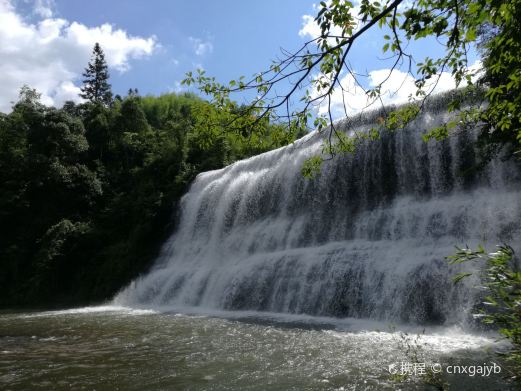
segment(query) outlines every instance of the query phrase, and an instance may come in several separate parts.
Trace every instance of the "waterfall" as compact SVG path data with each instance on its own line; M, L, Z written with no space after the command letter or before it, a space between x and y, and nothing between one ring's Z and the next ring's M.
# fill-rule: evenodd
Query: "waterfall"
M304 160L321 152L323 136L314 132L286 147L235 163L222 169L200 174L180 202L180 220L176 231L163 247L161 255L150 272L136 280L115 298L121 304L145 307L200 307L213 309L265 311L339 317L359 317L415 323L438 323L457 322L466 319L476 302L476 294L471 282L455 286L450 278L458 271L448 267L445 257L455 252L455 246L484 244L490 248L504 241L515 246L521 242L520 170L513 162L493 161L482 171L468 170L475 165L477 151L474 147L477 131L468 128L442 142L423 142L421 135L448 118L443 98L432 101L417 119L401 131L383 135L381 140L362 144L355 154L338 156L325 162L319 174L311 180L300 175ZM364 131L376 123L379 113L375 112L337 126Z

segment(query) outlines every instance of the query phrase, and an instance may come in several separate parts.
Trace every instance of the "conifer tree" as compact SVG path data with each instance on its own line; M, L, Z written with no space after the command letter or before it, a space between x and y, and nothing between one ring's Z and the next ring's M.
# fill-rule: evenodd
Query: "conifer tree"
M83 74L84 77L81 97L90 101L93 103L100 103L106 106L110 105L112 101L112 97L111 86L108 82L109 76L107 63L106 63L103 51L99 43L95 43L93 50L91 60L88 65Z

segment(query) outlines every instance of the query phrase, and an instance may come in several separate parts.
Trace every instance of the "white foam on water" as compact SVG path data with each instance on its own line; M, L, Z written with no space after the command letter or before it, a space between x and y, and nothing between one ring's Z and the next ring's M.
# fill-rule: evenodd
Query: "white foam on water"
M47 311L20 315L20 316L25 318L42 317L47 317L69 315L81 314L85 314L106 313L115 312L120 314L131 315L144 315L153 314L157 312L151 309L142 309L116 305L102 305L100 306L92 306L77 308L66 309L64 310Z
M413 324L463 324L469 321L474 306L479 300L472 278L455 286L450 278L463 269L448 267L445 257L453 253L456 246L484 244L490 247L503 242L521 244L521 205L519 168L498 159L481 172L461 173L475 164L477 153L472 147L477 131L462 132L443 142L422 142L421 135L448 117L446 112L431 108L403 131L383 136L380 141L362 145L356 155L337 156L323 165L320 175L311 180L302 177L300 168L306 159L320 152L322 137L315 132L289 146L241 161L222 169L200 174L180 203L180 222L151 271L133 282L115 298L113 304L134 308L197 307L206 310L254 311L342 318L365 318ZM364 131L371 123L360 123L357 129ZM475 272L480 265L463 266Z

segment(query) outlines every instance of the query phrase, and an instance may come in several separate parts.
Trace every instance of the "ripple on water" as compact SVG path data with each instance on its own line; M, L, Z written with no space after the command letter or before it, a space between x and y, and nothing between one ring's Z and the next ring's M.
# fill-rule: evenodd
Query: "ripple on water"
M408 359L403 350L404 339L415 340L421 358L429 362L478 364L496 359L489 351L499 347L491 334L472 335L457 328L433 328L424 330L404 327L393 330L389 325L356 319L337 319L252 313L214 313L209 316L157 312L107 306L40 313L0 315L0 388L11 389L39 388L44 389L96 388L101 389L219 389L274 390L299 389L394 389L396 384L390 381L387 369L390 364ZM508 389L509 385L500 378L460 378L448 380L468 386L479 385L479 389ZM405 389L417 389L422 383L412 380L399 386Z

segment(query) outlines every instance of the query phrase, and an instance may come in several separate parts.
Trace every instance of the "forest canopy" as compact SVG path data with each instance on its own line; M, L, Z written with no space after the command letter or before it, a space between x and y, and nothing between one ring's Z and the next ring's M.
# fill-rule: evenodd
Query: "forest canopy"
M291 143L300 135L281 126L269 124L267 120L253 124L251 118L242 120L251 132L228 132L222 127L229 119L213 105L191 94L151 96L142 97L132 88L126 97L112 97L102 50L98 44L85 74L84 97L88 100L80 105L69 101L60 109L44 106L37 90L24 86L10 114L0 114L0 257L3 272L0 281L5 293L0 300L0 305L61 305L100 301L109 297L144 270L155 257L160 246L172 229L172 218L177 202L195 176L200 172L220 168L235 161Z

